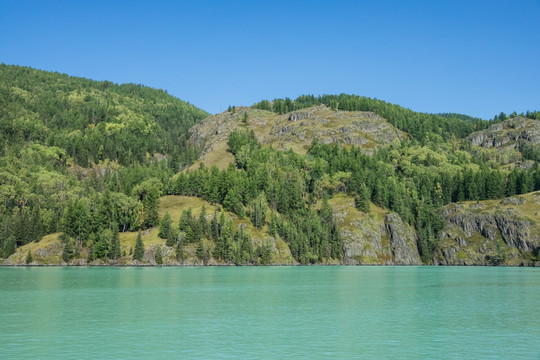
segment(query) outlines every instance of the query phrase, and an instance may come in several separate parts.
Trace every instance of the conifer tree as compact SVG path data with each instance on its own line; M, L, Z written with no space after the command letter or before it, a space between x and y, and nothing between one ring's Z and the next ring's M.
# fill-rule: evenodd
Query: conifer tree
M144 254L144 244L143 244L141 232L139 232L137 236L136 243L133 255L133 259L135 260L142 261Z
M198 245L196 249L196 256L201 260L203 260L204 256L204 246L203 241L201 238L198 243Z
M176 259L181 262L182 262L184 257L183 250L183 240L184 239L180 238L177 244L176 251Z
M200 237L206 237L208 233L208 224L206 218L206 208L204 204L203 205L200 213L199 220L199 225L198 227L200 231Z
M212 240L217 241L217 240L219 237L220 229L217 214L217 209L214 213L213 217L210 224L210 236Z
M114 226L113 228L110 255L111 259L117 259L121 257L121 246L119 237L119 233L118 226Z
M33 258L30 250L29 248L26 258L26 260L25 260L27 265L32 263L33 262Z
M191 227L192 219L192 210L190 206L187 210L183 210L180 218L178 227L180 231L186 231L188 227Z
M177 232L173 229L171 229L168 234L166 241L166 245L169 246L174 246L177 240L177 236L178 236Z
M68 240L65 245L62 254L62 260L67 263L68 262L74 257L74 249L72 245L71 240Z
M160 223L160 226L158 236L159 237L163 239L168 239L170 235L172 228L171 218L169 212L167 211L162 219Z
M364 182L360 187L359 192L356 198L355 199L355 205L357 209L363 212L368 213L370 212L370 200L371 196L370 191Z
M16 240L14 236L12 235L8 237L4 244L4 250L3 248L4 257L8 257L16 252Z
M156 264L161 265L163 264L163 257L162 253L161 246L158 246L156 251L155 260Z
M94 248L94 244L92 243L89 248L88 251L87 262L89 263L93 262L96 258Z

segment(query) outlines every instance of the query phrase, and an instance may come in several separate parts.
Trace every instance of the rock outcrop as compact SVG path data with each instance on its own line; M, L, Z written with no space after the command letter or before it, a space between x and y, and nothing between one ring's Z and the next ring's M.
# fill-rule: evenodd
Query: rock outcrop
M390 238L390 244L395 264L403 265L422 264L417 247L417 240L415 232L408 226L404 224L400 216L396 213L388 213L385 218L386 230Z
M300 153L305 153L314 139L318 139L321 143L336 143L340 145L355 145L367 153L371 153L375 150L405 138L406 134L397 129L385 120L373 112L335 111L323 105L280 115L267 111L241 107L237 108L234 113L228 111L208 117L190 130L190 140L202 150L202 154L199 160L209 166L216 165L222 169L235 159L226 151L227 147L226 143L231 132L243 128L253 130L259 142L281 150L293 150Z
M496 158L501 164L514 163L521 168L527 168L533 165L533 161L521 161L522 155L520 151L524 148L536 150L540 150L540 121L519 117L515 117L493 125L487 129L469 135L467 139L471 145L494 151L500 155Z
M397 213L388 213L381 209L373 206L374 210L371 214L366 214L359 211L354 207L354 199L347 197L339 197L330 201L333 207L341 232L343 252L343 263L347 265L418 265L422 264L418 251L416 237L412 228L404 223Z
M451 204L442 209L441 214L446 224L445 228L440 232L440 241L433 258L433 264L454 265L496 265L500 264L515 265L535 265L540 247L540 231L538 222L540 209L538 201L540 197L540 192L501 200L486 201L478 204Z
M511 147L517 149L520 141L526 142L535 145L540 144L540 122L530 119L520 117L516 117L493 125L485 130L473 133L468 138L472 145L480 146L488 148L493 147L499 148L504 147Z

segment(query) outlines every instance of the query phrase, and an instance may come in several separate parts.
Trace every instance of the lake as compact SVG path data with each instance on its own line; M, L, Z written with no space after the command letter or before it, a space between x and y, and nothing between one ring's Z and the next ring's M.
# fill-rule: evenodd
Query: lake
M317 267L251 267L77 268L60 267L44 268L0 268L0 359L283 359L316 358L335 359L540 359L540 268L460 267Z

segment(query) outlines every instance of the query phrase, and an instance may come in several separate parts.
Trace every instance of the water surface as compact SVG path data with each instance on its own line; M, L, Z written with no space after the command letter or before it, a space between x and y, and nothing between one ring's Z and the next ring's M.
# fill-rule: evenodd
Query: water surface
M540 270L531 268L439 267L217 267L129 268L58 268L0 268L0 358L13 359L173 359L280 359L284 358L446 359L540 359Z

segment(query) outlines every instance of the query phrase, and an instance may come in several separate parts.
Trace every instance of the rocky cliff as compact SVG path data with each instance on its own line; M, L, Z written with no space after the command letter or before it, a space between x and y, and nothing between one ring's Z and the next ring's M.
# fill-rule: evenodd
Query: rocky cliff
M471 134L467 139L473 147L479 147L484 149L488 152L496 152L498 162L503 164L510 163L515 163L520 167L530 167L534 163L531 161L523 161L523 157L521 151L524 149L530 149L534 151L540 151L540 121L520 117L516 117L491 125L488 129Z
M440 234L440 241L433 258L433 264L450 265L539 265L538 252L540 248L540 192L499 200L495 200L448 205L441 210L441 214L447 224Z
M403 223L398 214L386 211L373 205L370 214L358 211L354 206L354 198L339 196L330 201L341 230L343 256L343 264L350 265L375 264L382 265L418 265L422 263L418 252L416 235L411 227Z

